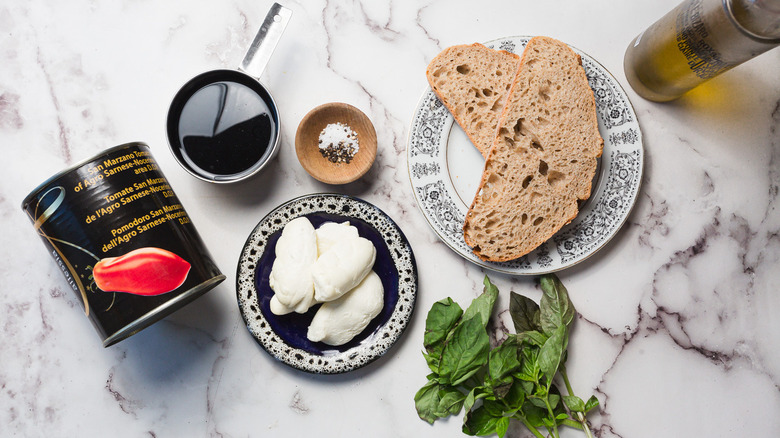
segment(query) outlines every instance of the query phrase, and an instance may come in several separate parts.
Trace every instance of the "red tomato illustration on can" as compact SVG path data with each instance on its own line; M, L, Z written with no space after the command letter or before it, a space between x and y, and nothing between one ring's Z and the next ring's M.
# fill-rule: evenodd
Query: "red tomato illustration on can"
M157 247L144 247L129 252L121 256L101 259L93 268L93 278L96 284L102 291L111 292L124 292L137 295L150 296L158 295L173 291L183 284L186 279L191 267L190 263L172 252Z

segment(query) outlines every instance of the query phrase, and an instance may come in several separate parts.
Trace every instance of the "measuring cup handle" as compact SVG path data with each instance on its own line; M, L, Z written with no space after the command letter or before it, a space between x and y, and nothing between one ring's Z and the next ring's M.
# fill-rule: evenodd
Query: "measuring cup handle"
M277 3L273 4L247 52L239 68L241 70L257 79L261 76L292 15L292 11L284 7Z

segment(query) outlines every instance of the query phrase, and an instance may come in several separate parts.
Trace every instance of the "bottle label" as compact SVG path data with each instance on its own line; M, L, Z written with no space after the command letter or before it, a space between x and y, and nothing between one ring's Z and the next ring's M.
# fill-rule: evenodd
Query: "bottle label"
M733 66L722 60L720 53L705 41L710 34L702 16L702 0L692 0L682 5L676 21L676 36L678 49L686 58L691 71L698 77L704 79L709 79Z

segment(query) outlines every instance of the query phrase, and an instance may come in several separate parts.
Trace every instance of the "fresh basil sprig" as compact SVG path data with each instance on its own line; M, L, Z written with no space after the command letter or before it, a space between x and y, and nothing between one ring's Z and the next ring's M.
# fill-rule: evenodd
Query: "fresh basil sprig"
M576 312L565 287L554 274L546 274L540 280L543 295L539 305L529 298L512 292L510 296L510 314L517 333L508 335L503 343L491 349L487 326L498 295L498 288L485 276L483 293L464 311L450 297L435 303L427 315L424 339L425 358L432 372L427 376L428 381L415 395L415 405L420 418L432 424L437 419L456 414L465 409L463 432L469 435L489 435L495 433L503 437L509 427L510 419L520 420L537 438L545 438L540 429L545 429L550 437L559 438L558 426L567 426L582 430L588 438L593 438L585 415L600 404L594 395L586 401L574 395L565 368L570 327ZM565 383L566 396L556 386L555 380Z

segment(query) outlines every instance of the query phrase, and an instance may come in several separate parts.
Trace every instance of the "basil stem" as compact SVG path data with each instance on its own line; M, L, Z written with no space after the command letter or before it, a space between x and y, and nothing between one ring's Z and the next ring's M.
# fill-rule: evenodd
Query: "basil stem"
M593 438L593 436L586 419L584 413L580 412L574 412L576 419L580 424L582 429L588 438ZM573 390L567 375L565 366L561 365L559 372L562 377L567 390L568 394L573 396L574 394Z

